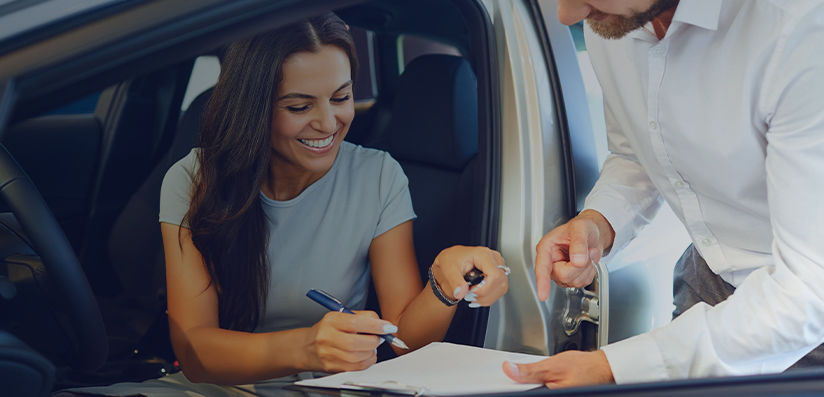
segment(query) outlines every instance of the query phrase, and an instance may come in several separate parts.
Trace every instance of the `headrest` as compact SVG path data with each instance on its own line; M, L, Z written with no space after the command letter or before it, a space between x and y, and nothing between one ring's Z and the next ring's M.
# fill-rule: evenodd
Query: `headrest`
M190 104L188 108L185 110L180 119L177 132L173 139L171 146L168 152L173 162L178 160L188 154L190 150L198 144L199 136L208 103L214 90L214 86L199 94Z
M389 151L398 160L412 161L460 171L478 153L478 125L477 80L468 62L460 56L437 54L427 54L414 59L407 66L401 76L394 102L388 133Z

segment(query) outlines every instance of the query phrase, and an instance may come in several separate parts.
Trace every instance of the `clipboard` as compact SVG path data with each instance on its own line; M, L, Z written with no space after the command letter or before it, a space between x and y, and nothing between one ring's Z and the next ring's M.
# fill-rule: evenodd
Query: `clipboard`
M436 342L410 353L377 364L365 370L341 373L320 378L303 380L296 382L287 388L333 395L366 396L396 395L403 396L451 396L524 391L544 386L540 384L519 384L506 377L501 367L504 360L519 363L535 362L547 357L542 356L508 352L454 344Z
M329 395L354 397L391 396L426 396L426 388L402 384L390 381L379 384L370 384L346 383L336 388L300 385L295 384L285 387L286 389L310 393Z

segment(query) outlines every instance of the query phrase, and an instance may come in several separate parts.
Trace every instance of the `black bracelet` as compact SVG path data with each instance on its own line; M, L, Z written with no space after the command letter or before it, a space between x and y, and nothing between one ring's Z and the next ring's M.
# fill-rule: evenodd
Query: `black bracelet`
M439 300L447 306L453 306L460 302L460 300L451 300L445 296L443 292L439 287L435 279L433 273L431 265L428 272L429 283L434 294Z

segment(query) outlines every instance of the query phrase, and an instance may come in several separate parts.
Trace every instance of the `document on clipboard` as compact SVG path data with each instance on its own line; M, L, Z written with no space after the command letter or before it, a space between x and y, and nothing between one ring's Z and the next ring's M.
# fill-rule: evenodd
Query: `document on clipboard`
M514 382L503 373L502 364L505 360L517 363L531 363L547 358L542 356L508 352L454 344L435 342L408 354L376 364L366 370L341 373L320 378L294 382L298 386L340 390L363 391L379 391L397 394L443 396L470 394L525 391L541 386L541 384L522 384Z

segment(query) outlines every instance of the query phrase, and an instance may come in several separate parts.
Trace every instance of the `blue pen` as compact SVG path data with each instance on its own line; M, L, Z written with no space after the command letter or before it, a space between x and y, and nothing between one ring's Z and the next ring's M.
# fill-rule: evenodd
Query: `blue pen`
M340 300L326 292L321 290L311 289L306 294L309 298L320 304L330 310L345 313L354 314L351 310L347 309ZM409 347L400 339L390 334L382 334L377 336L397 347L404 349L409 349Z

